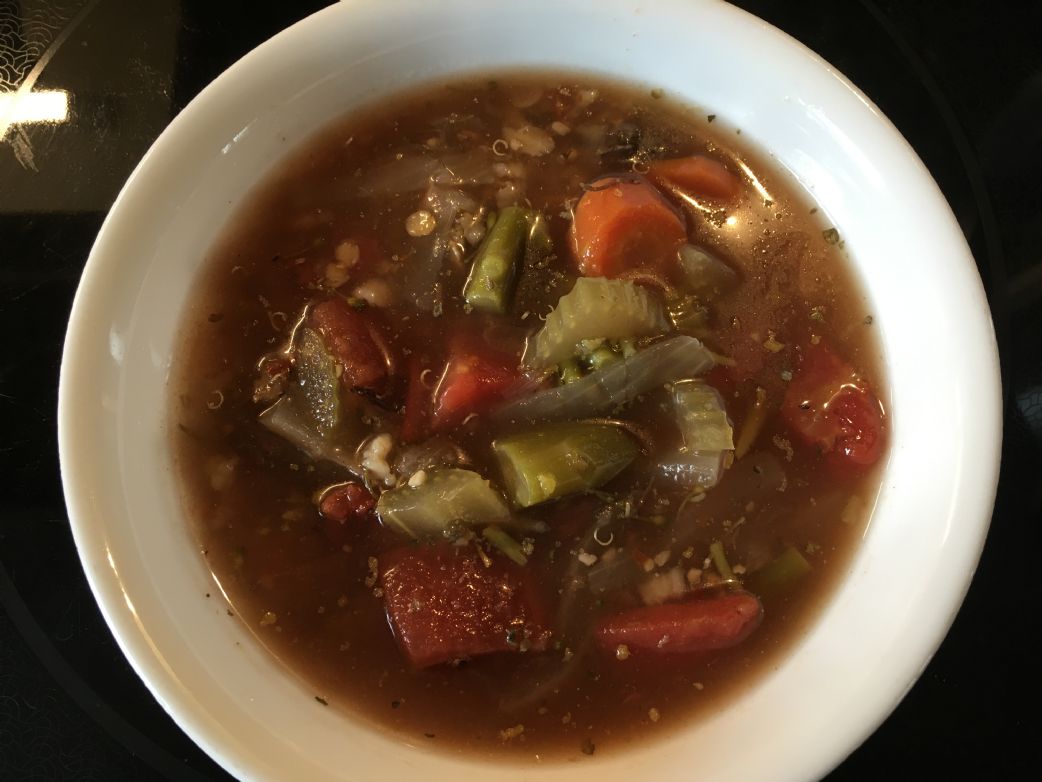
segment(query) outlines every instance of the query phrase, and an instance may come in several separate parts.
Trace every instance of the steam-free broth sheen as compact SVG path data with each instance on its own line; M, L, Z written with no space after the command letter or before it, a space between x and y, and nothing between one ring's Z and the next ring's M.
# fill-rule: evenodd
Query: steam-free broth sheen
M497 74L419 90L346 117L286 156L243 205L207 259L186 313L171 385L171 435L189 514L207 561L241 621L315 694L315 708L338 708L434 749L499 757L582 758L652 739L725 705L793 649L843 570L874 502L888 425L872 315L844 256L842 237L780 168L707 112L675 103L662 93L569 74Z

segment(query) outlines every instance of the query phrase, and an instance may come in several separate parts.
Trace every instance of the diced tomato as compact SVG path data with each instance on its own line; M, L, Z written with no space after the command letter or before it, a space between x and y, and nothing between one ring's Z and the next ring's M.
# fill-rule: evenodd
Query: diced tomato
M717 160L703 155L695 155L683 158L653 161L649 167L649 177L663 187L676 188L684 193L696 197L702 196L721 200L732 201L738 198L742 191L742 181Z
M500 558L495 558L487 568L473 548L442 544L434 546L405 547L380 557L380 575L387 615L399 646L412 665L420 668L496 652L546 650L550 637L543 608L528 584L522 569Z
M400 435L403 442L412 443L420 441L426 436L429 425L431 398L431 391L424 383L422 378L424 370L423 362L419 354L414 353L409 357L408 368L408 385L406 391Z
M763 611L759 598L747 592L734 592L707 598L698 598L676 603L647 606L627 610L601 620L595 630L595 640L604 651L613 652L622 643L632 651L660 653L686 653L712 651L732 647L744 641L762 622Z
M860 468L872 465L880 458L885 442L885 426L882 408L875 395L848 363L844 362L824 341L802 350L802 362L789 385L781 407L782 417L795 434L807 444L819 448L832 466L839 469Z
M452 342L446 367L437 385L432 414L433 429L440 430L450 428L461 422L470 414L485 412L498 402L504 399L519 382L518 362L515 356L495 351L478 340L461 336Z
M375 328L365 312L356 310L340 297L334 297L316 305L310 313L310 323L321 334L326 345L336 361L343 367L342 381L346 387L377 389L386 381L387 367L384 355L377 343Z
M613 181L609 178L595 181L592 189L585 192L576 207L571 232L574 254L582 275L612 277L636 267L664 268L687 237L683 219L663 195L649 183L641 181Z
M336 545L346 544L357 530L360 523L370 519L375 505L375 497L362 485L355 482L348 482L331 487L323 493L319 501L319 511L325 522L324 528L327 535Z

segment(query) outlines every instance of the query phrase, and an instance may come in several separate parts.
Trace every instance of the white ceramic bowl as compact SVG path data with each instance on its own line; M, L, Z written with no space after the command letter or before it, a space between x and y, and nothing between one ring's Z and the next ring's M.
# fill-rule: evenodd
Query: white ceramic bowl
M234 65L190 104L160 137L127 183L98 236L75 300L62 367L59 412L61 462L69 513L82 564L109 626L136 671L182 728L232 774L248 779L337 780L407 779L420 772L427 782L516 779L522 769L432 754L323 708L206 594L214 587L181 513L164 424L168 375L179 317L197 270L232 208L280 157L328 121L380 95L446 74L519 65L552 65L638 80L710 109L767 150L803 184L841 231L862 275L880 328L891 385L892 443L879 502L850 571L815 625L776 671L711 719L649 746L581 763L525 767L524 778L612 781L687 777L692 767L714 781L814 779L839 762L886 717L917 677L942 639L967 589L988 525L995 489L1001 429L997 355L987 305L970 253L947 204L919 159L876 107L821 59L765 23L717 1L533 0L513 4L466 0L372 3L359 0L328 8L275 37Z

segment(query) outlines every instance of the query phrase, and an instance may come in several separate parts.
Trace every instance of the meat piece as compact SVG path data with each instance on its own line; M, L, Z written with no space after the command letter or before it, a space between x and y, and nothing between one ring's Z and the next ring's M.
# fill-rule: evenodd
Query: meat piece
M380 577L388 619L401 650L413 666L420 668L496 652L546 650L550 638L543 609L526 580L522 569L497 557L487 568L473 548L440 545L401 548L380 557Z

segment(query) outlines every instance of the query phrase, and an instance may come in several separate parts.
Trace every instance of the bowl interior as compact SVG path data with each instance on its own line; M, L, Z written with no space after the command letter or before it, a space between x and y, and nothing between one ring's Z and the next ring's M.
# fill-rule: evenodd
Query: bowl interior
M362 779L403 777L420 768L429 780L514 778L518 769L439 754L384 736L363 722L324 708L228 615L211 579L184 522L164 425L171 355L196 272L232 210L279 158L330 120L396 89L456 73L524 66L556 67L643 82L715 113L767 151L803 185L842 233L874 306L891 383L892 445L876 510L850 571L815 625L776 671L716 716L649 746L582 764L531 767L526 773L551 778L612 780L698 768L715 779L795 779L820 776L874 729L911 685L942 638L967 588L987 527L997 474L1000 416L996 349L980 280L955 220L924 166L876 108L824 62L773 28L719 1L661 2L651 8L614 0L531 0L521 6L454 0L435 4L411 0L394 4L340 3L272 39L231 68L179 116L142 161L109 215L90 258L73 310L62 370L59 442L72 527L89 581L121 647L161 703L196 741L232 773L245 778Z

